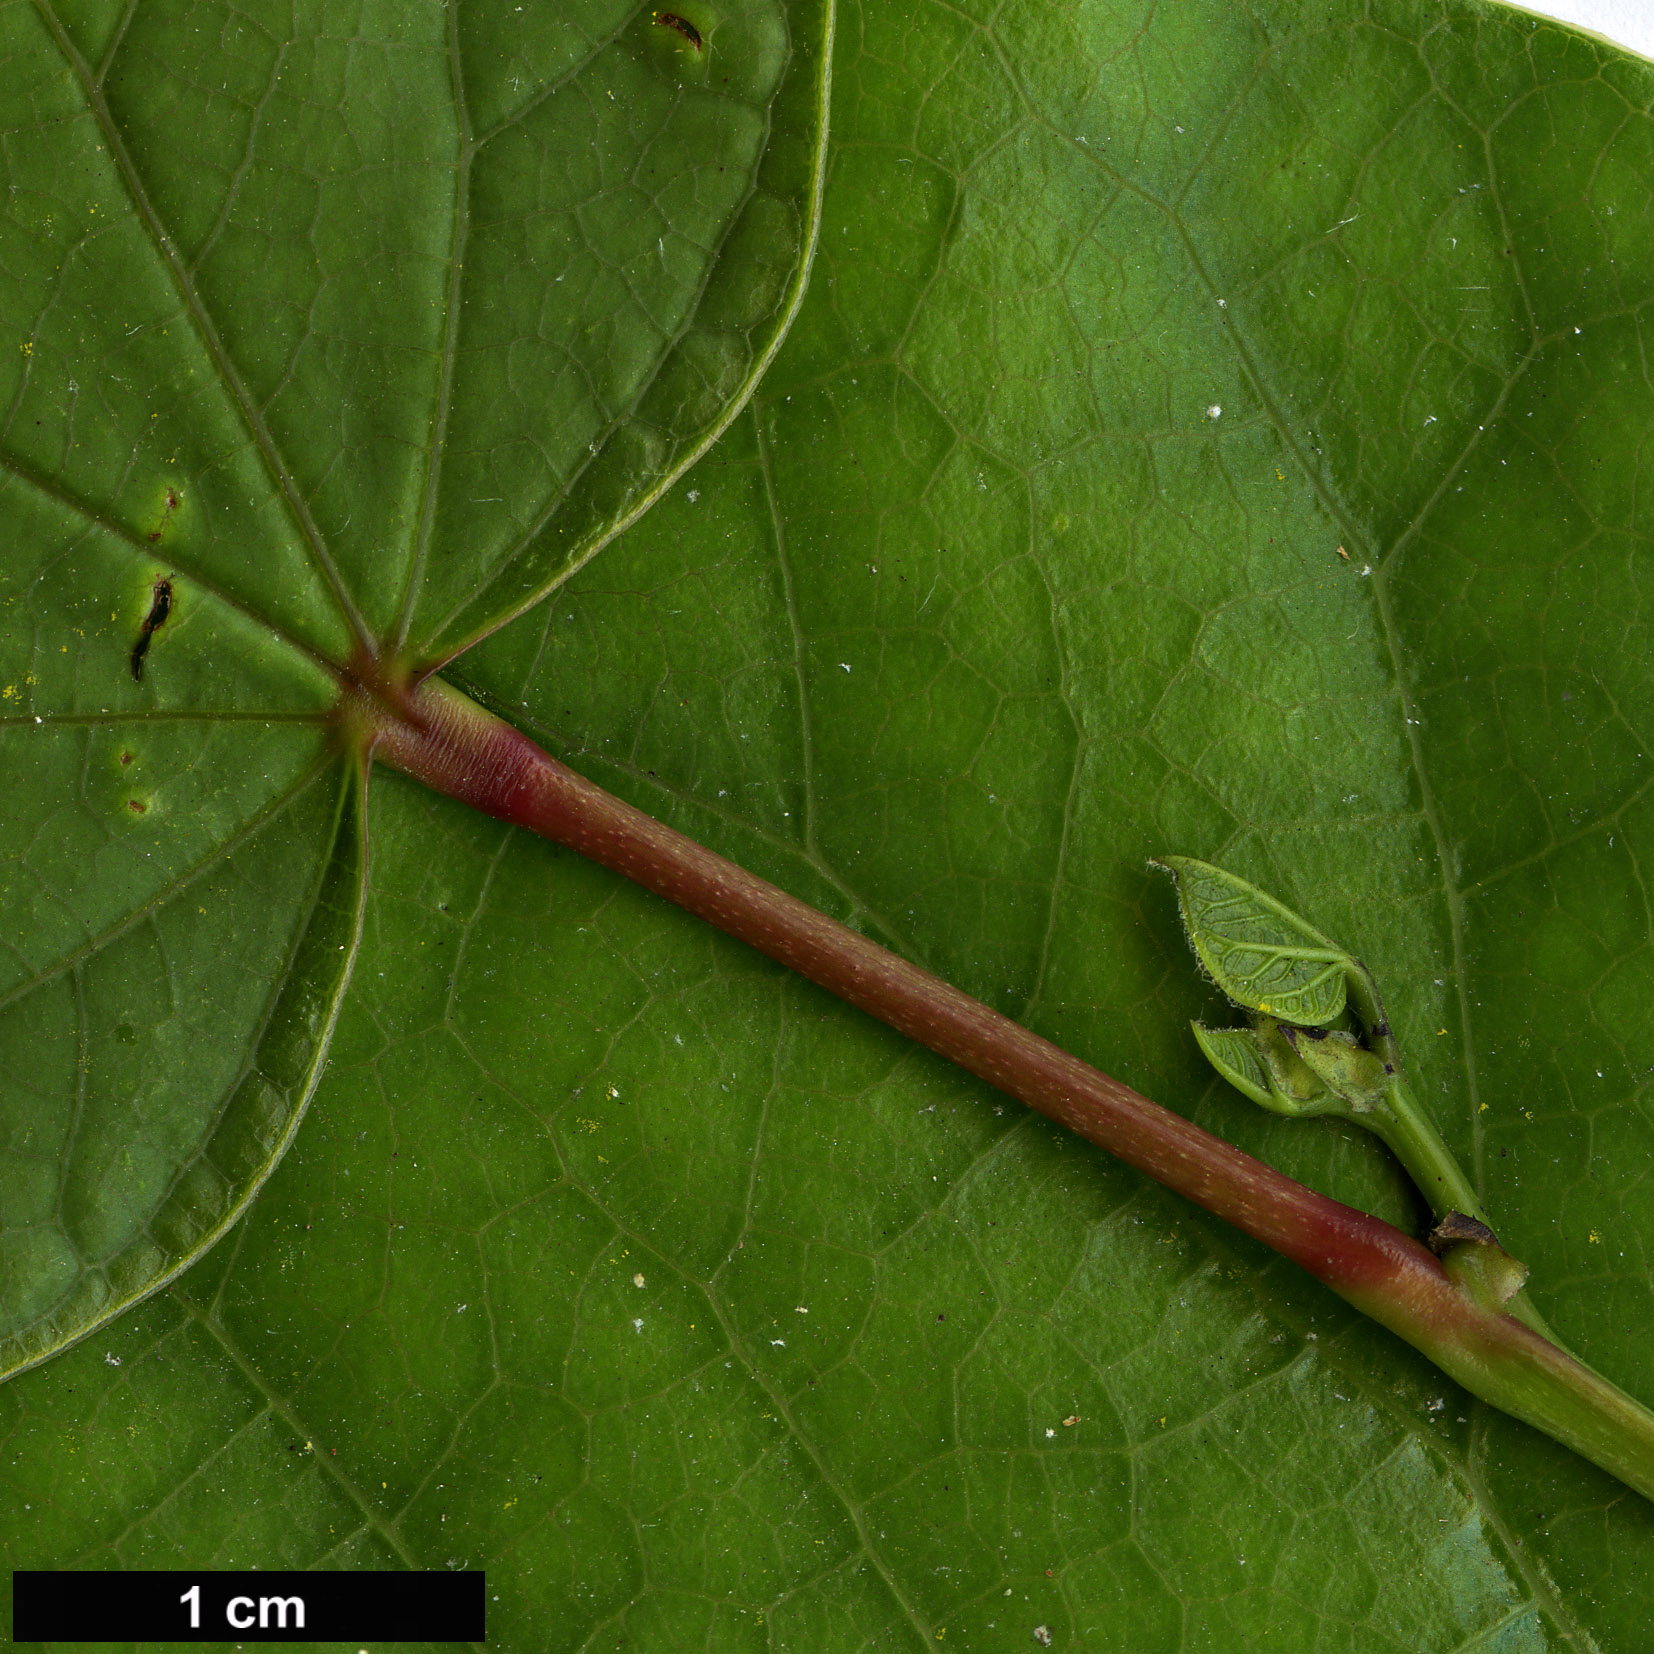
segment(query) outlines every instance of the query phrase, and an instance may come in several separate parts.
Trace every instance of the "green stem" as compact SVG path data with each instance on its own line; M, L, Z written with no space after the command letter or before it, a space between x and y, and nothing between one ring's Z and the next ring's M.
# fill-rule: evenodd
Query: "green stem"
M1439 1221L1454 1210L1492 1227L1478 1195L1404 1079L1400 1052L1371 972L1361 961L1351 958L1345 977L1348 1003L1362 1029L1368 1049L1383 1063L1387 1077L1384 1087L1385 1106L1365 1112L1350 1111L1343 1116L1375 1132L1397 1156Z
M447 795L579 852L722 929L1105 1149L1299 1264L1343 1298L1405 1339L1473 1393L1557 1438L1654 1501L1654 1413L1509 1314L1461 1289L1433 1253L1388 1224L1308 1189L818 911L635 809L553 759L516 730L449 686L431 678L417 692L380 681L349 697L341 712L347 734L396 768Z
M1363 1116L1349 1116L1373 1130L1397 1156L1439 1220L1453 1210L1492 1226L1479 1198L1432 1122L1420 1107L1406 1083L1398 1078L1388 1088L1387 1107Z

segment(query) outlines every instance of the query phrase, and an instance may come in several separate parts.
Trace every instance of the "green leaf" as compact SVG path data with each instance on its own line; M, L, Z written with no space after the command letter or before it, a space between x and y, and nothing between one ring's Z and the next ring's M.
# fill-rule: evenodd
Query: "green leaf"
M1169 845L1227 865L1355 946L1386 985L1416 1081L1569 1345L1634 1391L1654 1364L1649 1013L1647 530L1634 481L1650 404L1639 333L1650 296L1650 69L1522 14L1475 4L953 6L882 0L841 18L829 189L809 297L758 397L709 457L575 579L452 666L452 674L594 776L1316 1186L1406 1224L1419 1215L1380 1147L1346 1124L1270 1119L1211 1076L1186 1030L1223 1009L1193 979L1170 895L1145 864ZM10 1565L486 1565L498 1647L1021 1648L1042 1624L1066 1648L1637 1649L1653 1609L1654 1514L1607 1477L1465 1396L1287 1266L750 955L586 865L380 773L367 801L371 873L361 957L305 1128L233 1237L137 1312L0 1390ZM510 365L465 402L454 300L453 103L445 12L355 10L284 53L268 17L137 7L113 51L112 115L186 271L202 256L213 346L140 230L94 236L83 178L113 180L96 216L126 223L103 127L34 9L2 10L16 176L6 211L66 238L26 302L9 242L0 315L31 344L5 443L12 683L60 664L63 705L243 709L167 761L246 823L306 770L312 716L326 695L305 654L350 647L321 551L367 625L437 655L514 610L620 520L595 481L537 527L568 385ZM102 771L67 763L8 798L33 851L85 880L67 917L43 897L5 935L56 958L178 875L198 810L132 856L112 897L67 831ZM680 52L645 14L458 8L500 99L616 43ZM140 691L126 665L156 576L180 588ZM99 63L126 14L82 6L62 26ZM501 262L490 326L550 265ZM787 85L816 86L803 14L791 12ZM150 551L173 469L185 501ZM279 945L263 908L236 945ZM97 556L128 583L88 599Z
M824 12L760 0L722 10L695 54L638 8L609 1L522 17L502 6L377 11L350 28L285 10L0 6L10 203L0 229L1 372L0 502L9 547L0 576L6 801L0 814L0 1138L0 1376L48 1356L177 1275L244 1211L290 1142L319 1076L359 941L365 864L361 799L330 729L339 673L363 639L424 656L499 620L594 552L709 444L745 398L796 307L818 207Z
M1217 987L1243 1008L1299 1024L1326 1027L1344 1013L1347 979L1359 967L1353 957L1274 898L1231 873L1191 858L1167 855L1158 862L1174 874L1185 933Z
M1299 1098L1277 1094L1255 1030L1239 1028L1208 1028L1195 1021L1190 1027L1203 1053L1224 1079L1258 1104L1277 1112L1298 1112ZM1314 1087L1304 1087L1306 1101L1315 1096L1326 1097L1325 1089L1317 1082Z

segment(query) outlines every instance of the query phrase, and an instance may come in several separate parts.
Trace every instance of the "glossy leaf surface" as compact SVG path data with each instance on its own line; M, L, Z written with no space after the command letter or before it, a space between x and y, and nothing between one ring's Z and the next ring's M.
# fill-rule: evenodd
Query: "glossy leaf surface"
M1320 1188L1414 1226L1422 1215L1376 1144L1344 1125L1267 1118L1210 1074L1187 1023L1226 1017L1190 966L1156 853L1221 860L1359 952L1380 979L1417 1081L1568 1343L1633 1390L1651 1368L1649 1027L1647 531L1636 483L1651 408L1640 334L1654 276L1649 69L1505 10L1418 4L946 7L902 0L842 14L823 243L804 310L751 408L691 475L563 589L452 666L451 674L602 781ZM964 1648L1207 1649L1638 1649L1653 1607L1654 1512L1615 1483L1463 1394L1286 1266L713 934L575 860L378 773L368 799L371 882L360 958L322 1087L294 1146L233 1236L151 1304L0 1392L12 1564L487 1565L496 1644L514 1648ZM468 570L438 492L400 515L406 553L384 592L349 514L312 515L360 612L441 651L468 632L458 588L486 578L530 523L502 496ZM302 391L303 500L325 494L327 440L407 408L305 332L344 389ZM440 442L445 480L496 448L501 478L562 475L470 422L456 372ZM318 649L342 648L343 621L276 579L241 605ZM477 9L511 74L547 75L507 13ZM119 679L155 564L136 566L106 672ZM31 463L74 537L74 454ZM186 505L255 447L184 459ZM187 427L206 445L225 386L203 369ZM282 648L267 670L314 694Z

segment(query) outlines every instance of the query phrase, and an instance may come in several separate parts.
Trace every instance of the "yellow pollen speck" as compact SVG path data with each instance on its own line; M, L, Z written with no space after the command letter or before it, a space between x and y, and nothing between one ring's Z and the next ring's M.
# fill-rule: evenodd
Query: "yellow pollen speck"
M1588 1241L1592 1244L1600 1244L1601 1240L1600 1233L1593 1229L1588 1233Z

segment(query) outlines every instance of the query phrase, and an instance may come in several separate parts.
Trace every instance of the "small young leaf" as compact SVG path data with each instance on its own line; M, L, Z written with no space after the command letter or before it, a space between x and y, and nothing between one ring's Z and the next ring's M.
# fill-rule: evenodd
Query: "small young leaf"
M1326 1026L1345 1010L1347 976L1361 968L1351 955L1270 896L1231 873L1192 858L1169 856L1156 862L1174 875L1184 929L1204 967L1224 994L1247 1009L1296 1023Z
M1256 1103L1271 1110L1280 1111L1279 1102L1272 1089L1269 1073L1260 1054L1256 1034L1246 1028L1214 1029L1192 1021L1191 1028L1203 1053L1222 1077Z

